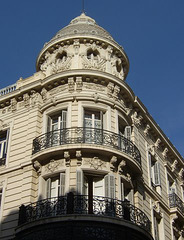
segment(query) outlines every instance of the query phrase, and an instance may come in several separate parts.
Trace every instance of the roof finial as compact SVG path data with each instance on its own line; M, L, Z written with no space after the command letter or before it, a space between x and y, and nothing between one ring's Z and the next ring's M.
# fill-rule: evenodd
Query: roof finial
M82 0L82 13L85 13L84 4L84 0Z

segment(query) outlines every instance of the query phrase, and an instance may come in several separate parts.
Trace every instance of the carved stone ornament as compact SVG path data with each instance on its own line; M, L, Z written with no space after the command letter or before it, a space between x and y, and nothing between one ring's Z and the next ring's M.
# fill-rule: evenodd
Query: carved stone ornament
M47 51L45 54L45 60L40 67L40 68L45 75L48 76L64 70L70 69L71 65L71 60L73 56L74 55L66 54L65 48L61 47L60 47L57 49L53 51L55 52L51 53Z
M37 161L35 161L33 165L38 174L40 174L42 169L42 168L41 164Z
M78 151L76 151L77 165L80 166L82 165L82 154L80 150Z
M141 126L143 118L143 116L139 114L139 116L137 112L138 111L133 111L135 112L131 115L132 121L133 124L139 127L140 126Z
M103 165L105 168L105 163L97 157L93 157L93 158L89 160L90 167L94 168L95 170L102 169Z
M179 172L179 176L182 181L184 181L184 168L181 168Z
M84 53L82 54L81 55L83 68L88 69L95 69L103 71L105 71L106 67L105 62L106 64L106 59L103 58L99 55L98 54L95 58L92 54L90 58L87 57L85 53Z
M161 142L160 138L158 138L155 143L155 148L158 149L159 149Z
M69 92L73 92L75 87L75 85L74 78L72 77L70 78L68 78L68 90Z
M111 171L115 171L117 167L117 157L115 156L113 156L110 161L110 169Z
M78 92L82 91L83 82L82 81L82 77L76 77L76 91L78 91Z
M114 55L111 57L111 62L112 74L120 78L124 78L124 72L121 59Z
M30 105L30 97L28 93L25 93L23 96L24 105L25 107L29 107Z
M31 96L30 94L31 102L31 106L33 107L37 104L38 98L39 92L38 94L35 90L31 90Z
M113 95L114 100L118 100L118 95L120 91L120 87L116 85L115 84Z
M172 163L171 168L172 172L174 172L177 168L178 160L174 160L173 165Z
M144 129L144 134L147 135L149 134L149 131L151 128L149 124L147 124L145 130Z
M11 108L12 113L13 112L17 110L17 101L14 97L13 100L12 98L10 102Z
M79 53L80 44L79 39L75 39L73 45L73 46L75 50L75 55L78 55Z
M163 152L162 153L163 157L166 158L167 158L168 152L168 148L165 148Z
M162 217L162 211L160 206L160 202L159 201L155 201L153 204L153 208L156 213L161 217Z
M154 145L150 145L149 147L148 145L148 151L152 154L150 155L155 156L156 152L155 154L155 146Z
M44 103L47 101L48 97L48 91L44 88L42 88L41 93L40 93L42 97Z
M56 161L53 159L51 160L50 161L45 167L46 171L48 172L52 172L52 173L56 171L58 169L59 165L60 165L58 161Z
M107 86L107 95L110 97L112 97L114 89L114 84L111 82L109 82Z
M65 163L65 164L68 168L70 166L71 158L70 160L70 155L68 151L65 151L64 153Z
M126 165L126 161L124 160L122 160L119 165L119 173L122 174L123 174L123 169Z

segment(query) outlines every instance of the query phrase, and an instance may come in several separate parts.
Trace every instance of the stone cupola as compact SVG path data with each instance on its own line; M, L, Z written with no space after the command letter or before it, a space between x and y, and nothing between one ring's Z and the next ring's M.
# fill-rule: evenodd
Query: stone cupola
M81 15L73 19L70 24L65 27L58 32L49 42L45 44L38 57L36 65L37 71L41 71L47 76L61 72L65 71L78 70L95 71L99 71L111 74L125 81L129 68L129 63L128 58L125 53L122 47L112 38L110 34L96 23L95 20L89 17L82 13Z

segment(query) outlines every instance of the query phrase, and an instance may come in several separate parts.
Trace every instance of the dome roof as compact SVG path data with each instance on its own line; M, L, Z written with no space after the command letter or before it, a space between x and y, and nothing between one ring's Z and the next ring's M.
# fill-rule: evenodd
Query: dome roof
M94 19L91 18L85 15L85 13L82 13L81 15L73 19L70 23L70 24L63 28L59 31L57 33L50 41L51 42L54 40L67 36L78 35L93 35L113 40L113 39L109 33L104 29L97 24Z

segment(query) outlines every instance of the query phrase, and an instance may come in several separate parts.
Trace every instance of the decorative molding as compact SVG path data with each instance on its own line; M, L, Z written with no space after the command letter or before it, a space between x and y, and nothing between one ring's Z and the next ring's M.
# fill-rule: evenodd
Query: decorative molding
M168 148L165 148L163 152L162 153L163 157L166 159L168 155L168 150L169 152Z
M49 172L53 173L54 172L57 170L60 164L59 162L53 159L51 160L50 161L45 167L46 171Z
M119 163L118 169L119 167L119 174L123 174L124 170L122 169L126 166L126 162L127 161L123 160Z
M160 206L160 202L159 201L155 201L153 204L153 209L160 218L162 218L162 210Z
M30 97L28 93L26 93L23 95L23 99L24 105L25 107L29 107L30 105Z
M41 164L37 161L35 161L33 165L35 169L38 174L41 174L42 168Z
M75 85L74 78L72 77L70 78L68 78L68 90L69 92L73 92L75 87Z
M65 164L68 168L69 167L71 162L70 155L68 151L65 151L64 154Z
M110 170L114 172L116 171L117 167L117 157L116 156L112 156L111 160L110 161Z
M112 95L114 99L114 100L118 100L118 95L120 91L120 87L116 85L115 84L113 95Z
M148 135L151 128L149 124L147 124L145 128L144 133L146 136Z
M139 127L141 126L143 118L143 116L139 114L139 116L137 112L138 111L134 111L132 115L131 114L132 122L133 124Z
M94 170L102 169L102 167L106 167L106 165L102 160L97 157L93 157L93 158L87 160L86 163L87 161L90 165L90 167L96 169Z
M80 150L79 150L77 151L76 151L77 165L80 166L82 165L82 154Z
M110 97L112 97L114 89L114 84L111 82L109 82L107 86L107 95Z
M82 91L83 82L82 81L82 77L76 77L76 91L78 91L78 92Z
M79 39L74 39L74 41L73 46L75 51L75 55L78 55L79 53L80 44Z
M174 172L177 168L178 160L174 160L173 165L172 163L171 168L172 172Z
M155 143L156 144L154 144L156 149L159 149L160 147L161 142L160 138L158 138Z
M14 98L10 100L10 108L12 112L15 112L17 109L17 100Z
M34 90L31 90L31 96L30 94L31 102L31 106L33 107L37 104L38 100L39 93Z

